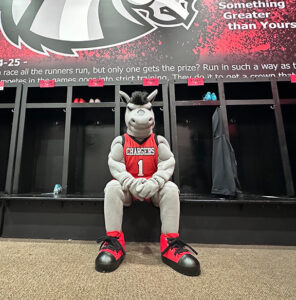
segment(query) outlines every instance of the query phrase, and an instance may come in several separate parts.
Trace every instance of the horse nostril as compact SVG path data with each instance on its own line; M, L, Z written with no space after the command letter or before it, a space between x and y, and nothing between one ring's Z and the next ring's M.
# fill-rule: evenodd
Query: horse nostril
M149 122L153 121L153 120L152 116L149 120Z
M141 109L140 108L137 112L137 113L139 116L143 116L145 113L145 111Z
M135 120L135 119L132 118L131 121L133 123L137 122Z

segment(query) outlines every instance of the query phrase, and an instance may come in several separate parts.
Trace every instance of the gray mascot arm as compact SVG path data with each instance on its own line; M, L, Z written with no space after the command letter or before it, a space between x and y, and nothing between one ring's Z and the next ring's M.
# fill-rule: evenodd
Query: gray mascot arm
M122 137L118 135L113 141L111 145L111 149L108 158L108 163L110 171L113 177L118 180L123 188L123 190L128 190L129 187L132 182L133 178L133 177L130 173L126 171L126 167L124 163L124 158L122 142Z
M151 177L154 179L158 182L159 188L162 188L167 181L172 177L174 171L175 165L175 159L173 154L170 149L170 147L167 141L164 137L160 136L158 136L158 140L159 144L158 149L158 168L157 172Z
M136 179L127 171L124 161L124 157L122 141L122 137L118 135L113 141L111 145L111 149L108 158L108 163L110 171L113 177L120 182L121 186L124 191L129 191L136 197L140 200L144 200L138 193L138 186L145 182L147 180L142 178Z
M170 149L170 147L166 139L162 136L158 136L158 143L159 141L158 150L158 162L157 171L153 174L152 178L148 179L146 183L144 183L143 187L139 194L142 198L150 198L154 196L165 184L170 179L173 174L175 166L175 161L174 156Z

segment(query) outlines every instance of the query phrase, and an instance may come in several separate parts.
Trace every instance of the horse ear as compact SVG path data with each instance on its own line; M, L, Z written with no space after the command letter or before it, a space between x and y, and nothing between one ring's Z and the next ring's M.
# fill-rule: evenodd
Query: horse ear
M131 100L130 97L129 95L128 97L128 94L122 91L119 91L119 93L121 97L121 100L122 98L124 102L127 103Z
M158 94L158 90L156 88L154 91L147 96L147 100L152 103L154 102L152 101L154 101L157 94Z

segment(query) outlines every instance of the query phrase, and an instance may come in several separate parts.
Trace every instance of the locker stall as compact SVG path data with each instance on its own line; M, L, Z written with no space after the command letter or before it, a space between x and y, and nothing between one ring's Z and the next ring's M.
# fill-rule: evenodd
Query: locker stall
M176 81L170 84L170 106L173 150L176 158L176 166L174 176L174 180L180 188L180 192L185 196L189 193L191 198L193 193L196 196L209 195L211 191L212 180L211 176L212 160L212 116L216 108L220 105L218 87L217 82L207 82L203 85L199 86L189 86L185 81ZM203 98L207 92L215 93L217 100L204 101Z
M287 142L287 146L293 181L294 191L296 186L296 84L289 81L278 81L277 84L279 97L279 101L281 105L281 109L283 120L286 138Z
M114 137L114 112L111 107L73 108L72 109L71 121L70 144L69 156L68 191L69 194L103 195L104 188L107 182L112 179L107 163L108 159L108 154L110 150L110 146Z
M55 184L61 184L62 180L63 159L65 130L65 112L61 109L45 109L40 108L36 109L27 109L25 117L24 135L22 149L22 154L19 178L18 193L48 193L53 191Z
M211 105L210 106L188 107L176 107L177 126L178 150L180 190L183 193L210 194L212 182L212 149L213 145L212 140L212 116L216 108L215 106Z
M270 105L235 105L227 107L227 111L229 123L229 132L230 140L235 152L238 166L238 176L243 190L245 194L266 195L285 195L285 187L283 170L277 132L276 128L274 111Z

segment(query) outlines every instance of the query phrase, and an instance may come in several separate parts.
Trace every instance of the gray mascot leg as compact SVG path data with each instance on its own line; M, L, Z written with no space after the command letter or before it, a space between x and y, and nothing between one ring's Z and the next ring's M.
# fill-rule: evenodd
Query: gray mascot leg
M99 272L111 272L118 268L125 256L125 246L124 235L122 230L123 205L130 205L132 200L129 193L123 191L120 183L116 180L112 180L106 185L105 190L104 208L105 220L106 236L100 238L97 242L102 242L99 253L96 259L95 264L95 269Z
M179 229L180 206L179 197L179 189L175 183L168 181L160 191L156 193L152 199L152 201L155 206L159 206L160 210L160 216L162 225L161 230L162 234L174 233L178 233Z
M123 206L130 206L132 203L132 199L130 193L127 191L123 191L120 183L116 180L111 180L105 187L104 209L105 223L106 232L115 231L121 232L122 230Z
M180 203L179 200L179 189L174 183L169 181L164 186L152 199L152 200L155 205L160 207L160 215L162 224L160 242L160 248L162 261L173 269L182 274L190 276L196 276L200 274L200 265L197 259L185 248L186 244L180 240L178 232L179 228ZM197 254L191 247L190 248Z

